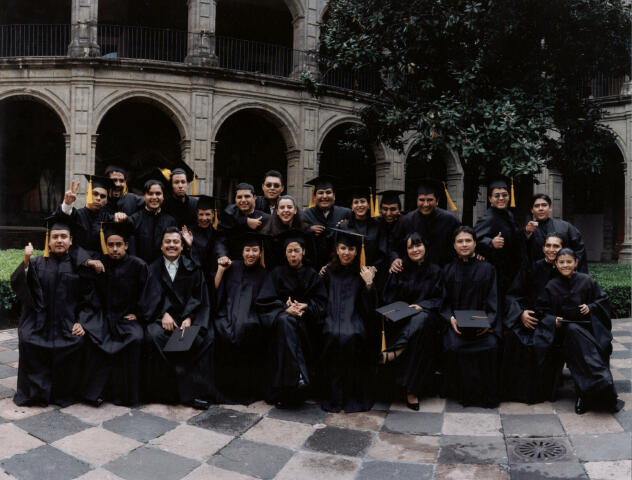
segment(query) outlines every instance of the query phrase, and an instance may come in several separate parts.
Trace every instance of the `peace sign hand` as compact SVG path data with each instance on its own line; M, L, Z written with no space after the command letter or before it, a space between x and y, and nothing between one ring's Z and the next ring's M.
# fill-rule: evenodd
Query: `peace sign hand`
M64 199L64 203L70 206L71 205L75 202L77 198L77 194L79 190L80 182L78 181L75 183L73 180L71 183L71 189L65 192Z

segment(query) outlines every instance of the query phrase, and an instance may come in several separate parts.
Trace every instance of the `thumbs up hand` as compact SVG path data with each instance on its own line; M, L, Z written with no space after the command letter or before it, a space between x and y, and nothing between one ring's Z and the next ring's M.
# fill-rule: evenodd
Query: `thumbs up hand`
M503 248L504 246L504 239L501 232L499 232L497 236L492 239L492 244L494 248L499 249Z

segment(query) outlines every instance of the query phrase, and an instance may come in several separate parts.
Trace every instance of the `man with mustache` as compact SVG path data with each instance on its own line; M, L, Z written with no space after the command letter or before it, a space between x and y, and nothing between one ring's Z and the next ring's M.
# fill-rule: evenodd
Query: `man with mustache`
M104 174L112 181L112 186L106 207L108 212L113 215L117 212L123 212L129 216L133 214L144 207L144 201L143 197L127 191L127 187L128 175L126 170L119 166L113 165L108 165L105 170Z

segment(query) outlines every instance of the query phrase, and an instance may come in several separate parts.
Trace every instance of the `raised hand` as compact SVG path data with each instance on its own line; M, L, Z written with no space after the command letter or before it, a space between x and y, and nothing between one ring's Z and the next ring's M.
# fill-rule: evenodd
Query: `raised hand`
M30 241L26 247L25 245L24 254L24 263L27 268L29 264L34 251L34 249L31 242Z
M116 212L114 215L114 220L116 223L120 223L126 221L127 217L127 215L123 212Z
M189 230L188 229L186 225L185 224L182 228L182 236L185 242L188 247L191 247L193 243L193 233Z
M72 180L70 190L66 191L64 197L64 203L68 205L72 205L76 200L78 191L79 191L80 183L78 180L76 183Z
M497 236L492 239L492 244L494 248L499 249L503 248L504 246L504 239L502 236L502 232L499 232Z
M532 221L529 221L525 228L526 232L530 235L531 234L536 230L538 226L538 222L536 221L530 220Z
M249 228L255 230L261 226L262 224L262 217L257 217L259 218L248 218L247 220L247 224Z

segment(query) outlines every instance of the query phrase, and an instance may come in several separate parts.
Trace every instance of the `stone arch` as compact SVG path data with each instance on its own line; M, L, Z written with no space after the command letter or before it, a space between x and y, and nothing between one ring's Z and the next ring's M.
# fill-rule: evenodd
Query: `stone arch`
M337 127L341 125L349 123L362 126L362 122L358 117L350 115L334 117L326 121L319 129L319 133L317 145L317 152L321 152L322 145L327 135ZM378 143L372 143L371 147L377 163L382 163L388 161L385 149L383 145Z
M304 17L304 8L302 0L284 0L284 2L290 12L290 13L294 22L297 18Z
M49 108L56 113L64 127L65 133L69 135L71 128L70 115L66 106L61 100L49 94L36 90L20 88L21 89L10 90L0 93L0 102L6 100L27 100L39 102Z

